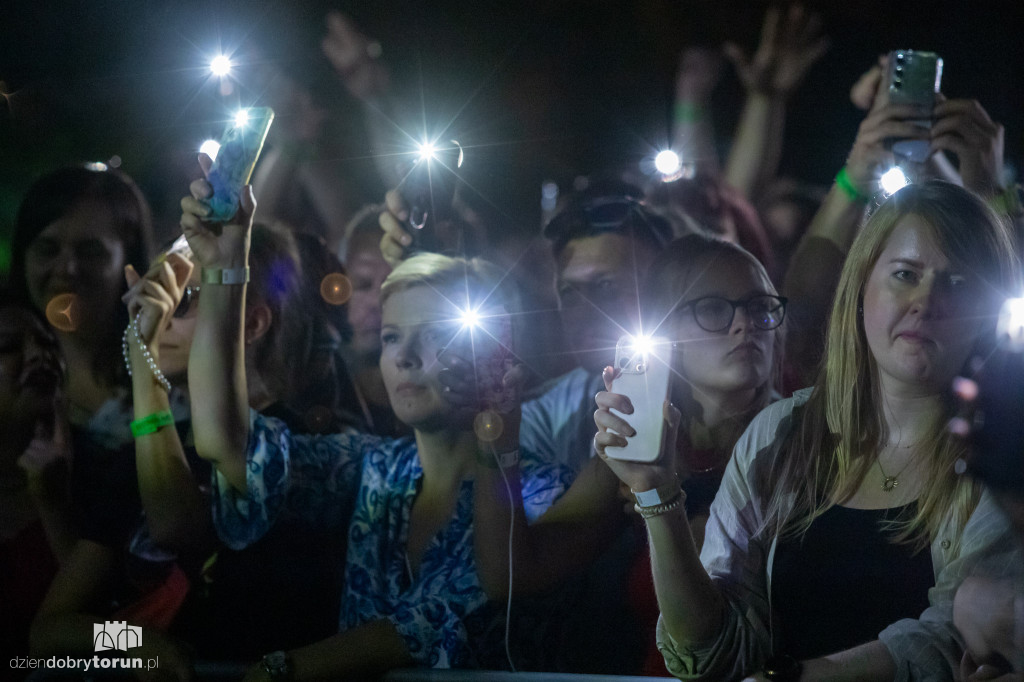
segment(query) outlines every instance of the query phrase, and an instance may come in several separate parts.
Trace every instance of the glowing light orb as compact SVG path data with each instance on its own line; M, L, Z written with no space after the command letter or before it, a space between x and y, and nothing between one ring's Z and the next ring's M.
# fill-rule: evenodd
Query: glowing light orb
M478 439L483 442L492 442L498 439L503 433L504 426L502 417L496 412L492 410L485 410L477 415L474 420L474 431Z
M682 165L681 159L678 154L671 150L663 150L657 154L654 161L656 170L663 175L669 176L674 175L680 172Z
M649 354L653 349L653 342L650 336L641 334L632 337L632 344L633 350L637 353L645 355Z
M56 296L48 302L45 311L46 318L55 329L64 332L73 332L77 330L80 317L78 295L71 293L64 293Z
M879 181L882 189L887 196L895 193L910 183L903 170L898 167L893 167L882 175Z
M344 274L338 273L331 273L323 278L320 285L320 293L322 297L328 304L338 306L342 305L348 301L352 292L352 285L350 280Z
M209 139L203 142L200 146L199 151L208 155L211 160L215 160L221 146L217 140Z
M211 72L216 76L223 77L229 74L233 65L229 57L222 55L218 55L211 60L210 65Z
M1011 350L1016 351L1024 350L1024 298L1009 298L1002 304L997 323L997 335L1008 345Z
M478 309L468 308L461 312L459 319L463 326L463 328L470 329L476 328L480 325L481 319Z
M434 144L429 142L426 142L419 145L418 152L420 161L430 160L435 158L436 148Z
M246 125L249 121L249 111L246 109L241 109L235 114L234 121L236 127L242 127Z

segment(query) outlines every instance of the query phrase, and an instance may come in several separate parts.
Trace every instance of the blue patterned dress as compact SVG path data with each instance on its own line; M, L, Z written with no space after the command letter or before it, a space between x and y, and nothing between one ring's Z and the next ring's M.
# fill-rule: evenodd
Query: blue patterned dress
M349 528L344 591L338 629L344 631L375 620L388 619L404 640L411 655L422 665L432 667L491 667L500 665L501 605L489 604L478 578L473 552L472 481L464 482L451 520L434 538L424 553L417 576L410 575L406 555L410 516L423 474L413 439L388 439L365 435L303 436L291 434L281 421L251 413L246 495L235 490L217 473L213 515L222 540L232 548L240 549L260 538L278 518L296 516L308 522L340 526L345 506L356 500ZM527 516L531 521L544 512L570 485L572 472L560 466L535 464L523 470L523 498Z

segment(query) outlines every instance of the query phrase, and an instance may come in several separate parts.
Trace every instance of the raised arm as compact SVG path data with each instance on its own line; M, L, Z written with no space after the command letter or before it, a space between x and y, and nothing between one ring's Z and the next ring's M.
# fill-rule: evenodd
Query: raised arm
M202 283L203 291L188 369L195 443L198 454L212 463L235 489L246 490L246 450L249 429L244 330L246 285L248 277L248 254L255 201L250 186L243 190L240 209L230 223L221 225L204 221L210 210L203 200L212 195L212 187L204 180L196 180L190 187L191 195L182 199L181 226L198 264L203 270ZM209 170L210 158L200 155L205 172Z
M781 157L787 100L797 89L809 70L828 49L829 41L822 34L821 17L793 4L785 13L780 7L770 7L766 14L758 47L751 59L734 43L726 43L725 52L734 65L747 94L743 110L737 126L725 170L725 181L738 190L749 200L754 200L758 192L775 174Z
M665 410L666 425L660 456L654 463L633 463L609 458L605 449L610 446L625 447L628 442L624 434L634 434L635 430L626 420L613 413L612 409L626 415L634 413L628 397L610 392L614 371L610 367L605 369L604 377L607 390L598 394L596 400L598 408L594 415L598 430L594 443L598 454L615 474L634 492L657 491L662 503L639 508L648 530L654 585L664 624L674 641L683 646L691 646L714 640L723 626L725 602L702 564L685 511L685 502L674 466L674 453L680 413L666 403Z
M125 273L129 291L126 296L132 328L126 335L132 371L132 394L136 425L150 420L150 426L138 430L135 439L136 467L140 496L151 536L159 546L176 551L194 547L209 536L203 531L210 529L209 503L200 490L185 456L181 441L171 419L168 392L150 369L145 353L159 366L160 337L169 324L193 269L192 263L178 254L172 253L157 263L141 278L130 265ZM152 420L159 416L165 417L161 425Z
M851 92L851 97L857 104L868 104L869 112L861 124L847 160L797 248L790 262L783 288L790 301L788 309L790 316L786 351L804 385L813 384L824 344L823 332L845 256L860 228L868 204L879 190L879 177L895 163L893 155L885 146L888 138L928 139L928 130L914 123L914 119L930 117L930 113L912 105L890 105L884 96L883 68L877 64L860 79Z

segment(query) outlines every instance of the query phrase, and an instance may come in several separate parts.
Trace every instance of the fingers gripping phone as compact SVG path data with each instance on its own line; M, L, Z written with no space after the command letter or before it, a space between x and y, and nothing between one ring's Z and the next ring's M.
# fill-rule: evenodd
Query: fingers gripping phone
M213 188L213 194L207 201L211 209L211 219L217 222L226 222L233 218L238 209L241 190L249 182L274 117L274 111L268 107L252 107L238 111L233 122L228 125L219 142L219 149L207 178Z
M643 337L623 336L616 345L615 367L619 373L613 382L612 392L628 397L634 409L633 414L619 414L636 430L636 436L627 437L628 443L625 447L606 447L607 457L618 460L651 463L660 457L665 422L663 410L664 402L668 396L671 360L671 344L667 339L660 337L647 338Z
M944 61L936 53L911 50L896 50L889 53L888 59L887 86L889 102L897 104L911 104L918 105L930 110L934 107L936 95L940 89ZM925 140L895 140L891 147L894 154L916 163L922 163L927 160L930 152L929 142ZM931 119L922 119L914 122L925 129L931 127Z

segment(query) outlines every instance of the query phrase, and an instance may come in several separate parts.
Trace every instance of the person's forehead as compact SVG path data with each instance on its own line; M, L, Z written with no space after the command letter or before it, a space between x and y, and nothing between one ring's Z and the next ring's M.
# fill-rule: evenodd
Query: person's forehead
M885 244L876 265L884 265L895 259L917 261L929 267L937 269L947 269L950 264L950 258L942 249L936 239L933 228L921 217L911 214L902 218L894 227Z
M716 295L728 297L738 297L758 293L771 293L768 282L757 267L745 258L738 256L712 260L706 259L698 264L696 275L689 287L686 298L694 298L710 295Z
M457 304L451 297L450 292L441 291L425 285L420 285L396 292L387 298L382 309L382 323L386 325L401 326L409 326L432 323L454 321L458 318L460 310Z
M63 214L45 226L39 236L58 239L82 239L90 237L100 239L118 240L118 236L112 224L112 214L110 208L100 200L88 198L79 201L74 204Z
M625 235L614 233L607 233L570 240L559 255L558 264L558 274L560 279L583 279L600 275L633 274L653 256L646 246Z

